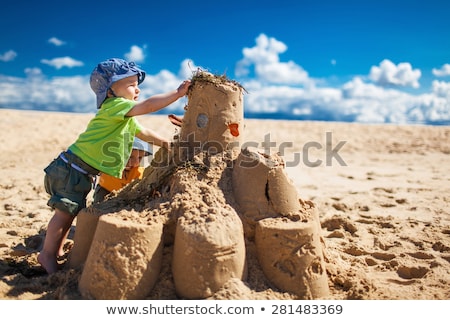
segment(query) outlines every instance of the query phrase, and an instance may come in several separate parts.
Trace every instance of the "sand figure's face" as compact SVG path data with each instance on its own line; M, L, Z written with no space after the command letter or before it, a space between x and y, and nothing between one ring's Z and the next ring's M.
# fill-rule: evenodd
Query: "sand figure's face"
M195 144L196 148L201 147L204 152L205 149L212 153L217 153L240 146L242 140L243 114L243 95L242 88L230 82L218 83L198 80L194 82L189 99L189 101L184 118L180 136L180 141L188 141Z

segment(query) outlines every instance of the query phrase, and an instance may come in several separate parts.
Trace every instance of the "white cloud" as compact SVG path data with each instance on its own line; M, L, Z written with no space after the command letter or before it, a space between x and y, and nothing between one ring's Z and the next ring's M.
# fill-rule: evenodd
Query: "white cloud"
M357 76L340 87L336 88L311 86L300 88L293 85L285 85L269 84L257 78L251 79L241 79L243 85L249 93L245 97L245 111L253 114L264 113L275 113L284 118L299 118L307 120L344 121L353 121L365 123L428 123L433 124L450 123L450 83L434 81L432 93L415 95L398 90L394 85L389 88L372 83L366 83L363 78ZM403 64L393 69L408 70ZM406 77L397 75L397 79L403 79L406 84ZM384 70L388 69L384 63Z
M44 77L44 76L41 69L37 68L27 68L25 69L25 73L29 79L34 78L34 79Z
M67 43L55 37L51 37L48 41L50 43L56 46L61 46L66 44Z
M5 108L28 109L33 109L51 111L90 112L96 112L95 99L95 95L89 87L89 76L61 77L47 78L39 68L30 68L25 70L26 78L8 77L0 75L0 91L3 95L0 95L0 106Z
M204 68L195 65L195 64L192 60L188 59L184 59L186 60L183 60L180 66L180 70L178 74L178 75L180 78L181 79L188 79L192 78L192 77L198 69L199 69L203 70Z
M371 69L379 70L370 74L378 81L369 82L366 76L357 76L338 87L332 87L325 82L309 78L303 68L292 61L280 62L279 55L288 48L282 42L261 34L257 39L255 47L243 51L243 57L237 64L247 71L234 79L241 83L248 93L244 93L244 107L247 114L263 116L272 113L282 118L295 119L333 121L353 121L367 123L405 123L450 124L450 82L434 80L428 92L420 94L407 93L399 88L400 84L413 86L420 76L417 71L412 69L409 63L395 65L388 60ZM27 68L25 72L26 78L10 77L0 75L0 107L7 108L51 110L82 112L96 112L95 97L89 86L89 76L47 78L39 68ZM181 62L179 70L176 74L164 69L154 74L148 74L141 87L141 99L147 98L155 94L175 89L184 80L191 77L198 68L193 61L186 59ZM183 113L187 99L183 98L168 107L164 112ZM292 73L303 76L302 87L291 77ZM269 77L278 77L284 81L272 81Z
M295 85L304 84L311 84L311 79L309 79L308 74L303 68L292 61L284 62L280 62L279 55L287 50L287 46L274 38L269 38L264 34L260 34L256 39L256 46L249 48L244 48L243 53L244 57L236 63L235 74L239 77L246 77L251 75L251 67L253 67L254 75L257 80L265 82L269 84L290 84Z
M363 80L359 77L355 77L350 81L344 84L342 88L343 97L347 99L374 99L372 100L382 99L387 96L396 95L394 94L399 91L393 90L386 90L385 88L377 86L373 84L363 82Z
M136 63L140 63L145 61L145 55L144 50L145 52L145 46L142 48L138 46L134 45L132 47L131 45L130 51L127 53L125 55L126 60L135 62Z
M273 113L278 111L289 112L290 106L298 101L302 101L304 94L304 89L284 85L280 86L272 85L266 85L256 80L249 81L244 81L242 84L249 93L244 96L246 112L257 113L263 112L266 113Z
M24 98L22 94L25 94L25 92L22 92L22 86L21 88L22 79L19 78L0 75L0 108L15 108L16 106L20 109L25 108L25 105L21 103Z
M382 86L410 86L414 88L418 88L420 86L418 80L421 76L421 72L418 68L413 70L411 64L406 62L400 63L396 65L388 59L386 59L381 62L379 66L372 66L370 73L369 78L376 83Z
M70 57L61 57L59 58L55 58L50 60L46 59L41 59L41 63L49 65L56 68L56 69L60 69L64 67L73 68L73 67L84 66L83 62L74 59Z
M432 71L433 74L438 77L450 76L450 64L443 64L440 69L433 68Z
M162 70L156 74L152 75L147 74L144 82L140 86L141 91L141 95L140 100L145 99L155 94L171 91L177 88L183 81L192 77L192 73L189 68L195 66L191 60L187 59L181 63L179 71L177 75L167 70ZM175 102L166 108L165 107L165 111L170 112L177 112L182 113L184 107L187 101L184 99L180 99Z
M9 50L2 54L0 54L0 61L7 62L14 60L17 55L17 53L16 52L12 50Z
M432 83L432 91L437 97L448 98L450 103L450 82L436 81L435 79Z

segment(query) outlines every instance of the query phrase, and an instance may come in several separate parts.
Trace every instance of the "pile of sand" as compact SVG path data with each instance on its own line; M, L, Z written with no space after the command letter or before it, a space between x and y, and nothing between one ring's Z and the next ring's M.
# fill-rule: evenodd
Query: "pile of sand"
M252 267L267 280L267 284L300 299L315 299L328 297L329 291L324 259L318 212L312 202L299 199L296 188L285 172L284 160L278 153L268 154L262 149L243 146L244 127L243 122L243 87L225 78L199 71L193 78L180 132L173 137L173 144L170 150L160 149L140 180L136 180L99 205L89 207L78 215L74 244L69 257L69 267L83 269L78 285L83 298L96 299L146 299L154 290L159 291L156 283L159 279L164 247L171 247L171 281L178 297L188 299L220 298L229 283L240 283L245 292L235 292L236 297L245 297L257 284L248 284L247 251L253 252Z

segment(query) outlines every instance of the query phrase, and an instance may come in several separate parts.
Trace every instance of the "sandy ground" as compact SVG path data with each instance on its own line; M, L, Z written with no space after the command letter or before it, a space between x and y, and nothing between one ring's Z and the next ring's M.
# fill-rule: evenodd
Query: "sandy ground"
M325 243L326 266L331 299L450 300L450 127L394 125L369 125L344 123L256 120L247 119L245 131L245 141L271 146L269 152L280 151L285 158L288 176L294 181L300 198L314 202L319 211L322 235ZM77 288L79 274L68 267L48 277L36 260L52 211L46 206L47 196L43 185L44 167L63 150L74 141L93 115L9 110L0 109L0 160L0 299L78 299ZM250 299L290 299L295 298L272 287L263 274L253 273L249 279L260 286L244 297ZM174 134L174 128L165 116L142 116L139 122L169 137ZM165 292L159 292L161 298L176 299L170 288ZM71 243L70 238L66 247L70 253ZM243 298L230 295L223 298Z

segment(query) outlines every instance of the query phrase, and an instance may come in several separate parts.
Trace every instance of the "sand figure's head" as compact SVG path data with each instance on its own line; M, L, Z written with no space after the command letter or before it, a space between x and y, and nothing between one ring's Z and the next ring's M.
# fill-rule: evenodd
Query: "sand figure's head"
M183 120L180 135L180 140L183 144L182 146L191 149L189 153L192 154L192 150L203 151L213 154L233 149L239 149L242 141L243 123L243 88L237 83L227 79L223 76L213 75L207 72L199 71L193 76L190 90L188 94L189 100Z

